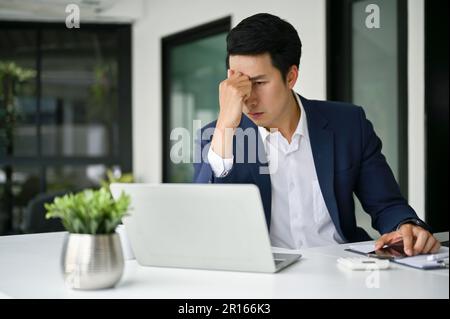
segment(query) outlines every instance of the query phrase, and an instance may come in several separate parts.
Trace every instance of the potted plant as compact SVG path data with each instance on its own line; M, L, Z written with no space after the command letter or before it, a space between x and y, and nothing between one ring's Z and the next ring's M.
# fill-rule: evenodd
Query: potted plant
M89 189L75 194L68 194L61 197L56 197L52 203L44 205L47 211L46 218L61 218L62 224L69 233L65 240L62 255L62 268L65 284L74 289L99 289L113 287L118 283L123 273L124 263L123 254L119 236L115 231L117 226L121 221L122 217L126 215L130 201L129 196L123 194L115 201L107 187L103 187L98 190Z

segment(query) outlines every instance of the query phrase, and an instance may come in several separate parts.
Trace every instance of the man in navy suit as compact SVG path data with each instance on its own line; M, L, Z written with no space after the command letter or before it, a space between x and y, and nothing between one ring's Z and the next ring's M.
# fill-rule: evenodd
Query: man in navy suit
M200 145L200 162L195 164L195 183L249 183L257 185L260 191L271 241L273 246L297 249L339 243L370 240L368 234L356 224L353 194L358 197L365 211L371 216L373 227L383 234L376 242L376 248L403 240L406 254L413 255L438 251L440 244L431 234L427 225L420 219L402 196L391 170L381 152L381 143L361 107L345 103L309 100L295 93L293 89L298 77L302 43L296 31L291 24L271 14L258 14L245 19L231 30L227 38L227 58L228 76L219 86L219 96L220 112L217 120L201 129L197 141Z

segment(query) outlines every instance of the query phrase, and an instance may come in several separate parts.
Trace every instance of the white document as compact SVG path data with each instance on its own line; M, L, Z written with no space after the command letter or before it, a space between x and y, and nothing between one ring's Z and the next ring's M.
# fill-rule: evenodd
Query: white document
M424 269L428 269L445 268L447 267L443 260L429 260L428 256L432 256L432 254L423 254L425 255L420 255L398 259L393 260L393 262L416 268ZM437 254L448 253L449 251L449 247L441 247ZM448 262L448 256L447 259Z

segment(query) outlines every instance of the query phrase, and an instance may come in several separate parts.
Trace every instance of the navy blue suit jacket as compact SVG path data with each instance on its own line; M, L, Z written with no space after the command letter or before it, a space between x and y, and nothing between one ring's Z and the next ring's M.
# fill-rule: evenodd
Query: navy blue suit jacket
M335 102L311 100L300 97L305 111L313 156L319 183L325 202L332 220L342 238L349 242L362 241L371 239L367 233L356 224L353 194L356 194L364 209L372 217L372 226L382 234L395 230L398 224L407 219L418 217L401 194L399 187L381 151L382 143L375 133L372 124L368 121L362 108L351 104ZM271 208L271 187L270 174L259 174L259 168L267 165L263 144L256 125L243 114L239 128L255 130L258 142L254 146L259 154L256 162L249 160L246 143L244 148L245 154L243 163L236 162L236 135L234 139L234 163L232 169L226 177L215 177L207 160L207 154L216 122L212 122L201 129L196 141L201 145L197 149L202 151L203 160L198 152L196 156L200 162L195 164L194 183L246 183L255 184L259 188L264 208L267 225L270 230Z

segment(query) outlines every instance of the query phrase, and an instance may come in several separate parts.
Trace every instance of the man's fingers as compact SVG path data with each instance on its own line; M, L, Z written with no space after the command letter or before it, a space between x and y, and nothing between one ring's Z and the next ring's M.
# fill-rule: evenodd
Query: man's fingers
M398 257L403 255L398 251L397 250L392 248L389 248L387 249L389 253L393 256Z
M412 256L414 252L413 251L413 239L412 226L410 225L403 225L400 229L401 234L403 239L404 249L405 253L409 256Z
M402 240L405 253L409 256L411 256L423 253L434 253L438 251L440 247L440 243L427 231L422 228L413 225L405 224L400 227L399 231L395 231L384 235L379 238L375 244L375 250L381 249L385 245L392 245ZM396 254L394 249L391 253L395 256Z
M250 99L251 93L251 87L251 86L244 89L245 95L243 101L244 99L244 103L249 97Z
M241 90L240 91L240 96L242 97L243 101L244 101L250 97L251 93L250 89L243 89Z
M430 253L430 252L436 243L437 241L433 236L429 236L425 245L422 252L425 253Z
M387 239L387 234L386 234L382 236L376 241L374 249L377 250L381 249L386 243Z
M250 82L246 83L247 82L241 82L243 83L236 84L236 86L235 87L241 91L247 92L247 93L251 92L252 86Z
M416 240L414 246L414 255L416 255L422 253L424 249L428 238L429 238L429 234L426 230L421 231L423 230L416 232Z
M435 244L434 245L430 251L430 253L434 253L433 254L438 252L441 246L439 241L436 240Z
M402 236L400 232L396 231L393 232L385 234L378 239L375 245L375 250L380 249L385 245L389 245L393 244L402 240Z
M252 83L249 79L249 77L244 75L238 76L237 77L235 73L234 75L227 79L227 84L231 86L237 87L246 86L251 86L252 84Z
M243 80L244 79L248 79L250 78L246 75L238 71L234 71L232 70L231 78L235 81L238 82Z
M233 84L235 85L233 86L238 87L252 87L252 83L249 81L240 81Z
M241 73L231 69L229 69L228 68L227 73L229 80L230 78L234 78L238 77Z
M237 84L236 85L244 83L246 84L250 84L251 85L252 83L249 78L249 77L245 75L242 75L238 77L234 79L233 78L233 83Z
M238 90L238 92L242 99L245 100L249 98L251 94L252 84L249 77L241 72L235 71L231 69L227 69L227 80L225 83L224 81L225 87L233 87Z
M387 245L392 243L398 241L398 239L401 239L401 235L397 232L393 232L385 234L378 239L375 244L375 250L381 249L384 245Z
M242 73L238 71L236 71L232 69L228 69L229 78L240 77L238 76L242 75Z

